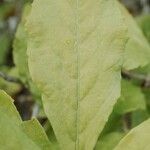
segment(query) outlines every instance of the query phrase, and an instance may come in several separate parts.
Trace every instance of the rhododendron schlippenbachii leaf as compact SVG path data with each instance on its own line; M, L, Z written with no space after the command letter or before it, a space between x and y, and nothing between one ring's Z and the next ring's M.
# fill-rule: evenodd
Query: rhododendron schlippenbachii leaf
M28 46L29 68L33 80L42 93L43 103L46 114L51 123L59 143L62 150L91 150L93 149L100 134L106 123L116 101L120 94L120 74L126 40L126 27L121 13L115 0L52 0L35 0L32 5L32 9L30 15L28 16L26 26L28 34Z

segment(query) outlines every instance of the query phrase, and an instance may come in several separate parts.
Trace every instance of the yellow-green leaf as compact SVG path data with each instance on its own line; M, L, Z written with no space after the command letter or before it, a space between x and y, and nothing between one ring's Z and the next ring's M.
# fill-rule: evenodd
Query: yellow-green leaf
M13 45L13 56L14 62L18 70L18 73L20 78L25 85L28 86L31 92L35 97L36 100L40 100L40 93L34 84L33 84L29 73L27 55L26 53L27 49L27 34L25 30L24 25L26 21L26 17L27 17L29 13L31 8L31 4L29 3L27 3L24 8L23 15L20 24L18 26Z
M30 11L31 7L30 4L26 4L24 9L22 19L17 29L13 46L13 56L15 64L18 69L19 74L21 79L24 83L27 83L30 78L28 66L26 50L27 50L27 36L26 32L24 28L24 24L27 16Z
M5 92L1 91L0 92L0 149L3 150L46 150L50 150L51 148L51 144L46 136L46 135L37 120L33 120L25 122L22 121L19 114L16 109L13 103L13 101Z
M125 16L125 20L128 27L129 40L128 41L126 45L125 56L124 60L124 64L123 67L128 70L130 70L141 66L141 67L146 65L146 64L150 63L150 46L147 40L144 36L141 30L138 25L134 19L125 8L126 7L122 6L118 1L118 3L123 15Z
M116 101L120 94L120 70L122 62L123 51L126 40L126 27L121 13L115 0L54 0L35 0L32 5L32 9L27 21L26 25L28 33L28 47L29 67L32 78L43 94L43 103L46 114L51 123L62 150L92 150L96 143L98 136L104 127Z
M125 134L121 132L113 132L108 134L107 134L100 138L97 143L95 149L96 150L112 150L114 147L115 149L115 147L123 137Z
M149 143L150 139L150 119L149 119L133 129L124 137L116 147L114 150L149 150L150 148L150 141Z

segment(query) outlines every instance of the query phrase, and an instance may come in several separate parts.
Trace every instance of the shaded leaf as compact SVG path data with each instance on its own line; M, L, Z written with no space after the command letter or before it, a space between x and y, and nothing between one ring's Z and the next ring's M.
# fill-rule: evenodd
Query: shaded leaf
M132 128L135 127L141 123L149 118L150 116L147 111L148 110L138 110L132 113L132 118L131 116L132 120Z
M21 89L22 88L20 84L11 82L9 82L0 77L0 89L5 91L10 95L12 96L19 92ZM12 68L4 67L2 68L0 68L0 72L1 71L8 75L8 76L17 77L18 79L18 72L16 68Z
M147 38L150 43L150 15L144 15L139 17L138 16L137 21L142 30L144 34Z
M114 132L107 134L99 139L96 145L95 150L112 150L114 147L115 149L115 147L123 137L125 134L120 132Z
M133 83L125 80L122 80L122 89L121 96L118 101L114 108L114 112L120 114L125 114L139 109L143 110L147 108L146 107L145 99L144 95L139 87L134 85L135 84L131 84Z
M6 63L6 56L7 56L10 44L10 37L9 37L7 32L1 35L0 33L0 65L4 65L2 64Z

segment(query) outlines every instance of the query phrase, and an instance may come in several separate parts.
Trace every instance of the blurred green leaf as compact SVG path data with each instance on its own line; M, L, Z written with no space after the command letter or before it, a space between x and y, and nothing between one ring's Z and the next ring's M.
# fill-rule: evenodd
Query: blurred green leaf
M112 150L114 147L115 149L115 147L123 137L125 134L126 133L118 132L113 132L108 134L107 134L99 139L96 145L95 150Z
M125 114L131 112L132 112L139 109L143 110L146 109L146 104L144 95L141 90L140 87L138 87L131 82L124 80L122 80L121 97L119 98L117 103L114 108L114 112L120 114Z
M150 43L150 15L143 15L139 17L138 16L137 21L142 30L144 34Z
M7 57L6 57L8 53L10 44L10 38L8 34L7 33L6 31L5 33L1 35L0 33L0 65L3 65L6 61Z
M27 47L27 35L24 26L26 19L29 13L31 8L31 4L29 3L27 3L24 8L22 19L17 29L13 46L13 56L15 64L18 70L19 76L19 77L26 86L28 87L35 97L35 99L40 103L41 95L39 91L36 87L32 82L29 72L28 63L28 58L26 53Z
M128 70L134 69L138 67L148 65L146 64L150 63L150 46L147 40L143 34L140 28L135 20L129 13L125 8L125 7L118 2L119 6L121 10L127 25L128 25L128 30L129 40L127 41L125 53L123 69L124 67L127 71Z
M16 83L9 82L5 80L0 77L0 89L5 91L10 95L12 96L19 92L21 89L22 88L20 84ZM17 68L5 68L4 66L3 70L1 67L0 71L4 72L8 75L14 77L18 77L18 73L17 75L18 71L17 73Z
M148 110L138 110L132 113L132 119L131 117L132 121L132 128L136 127L138 125L150 117L150 116L147 111Z

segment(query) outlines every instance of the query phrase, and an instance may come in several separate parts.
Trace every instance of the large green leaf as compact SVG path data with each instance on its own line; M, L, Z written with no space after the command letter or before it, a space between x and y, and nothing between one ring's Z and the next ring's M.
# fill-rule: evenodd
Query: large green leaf
M124 62L124 68L130 70L128 69L133 69L138 67L140 66L144 66L149 63L150 63L150 46L147 40L144 36L141 30L138 25L134 19L124 7L118 1L118 3L123 15L125 16L125 20L128 27L129 39L126 45L125 55Z
M92 150L94 147L98 137L104 126L111 112L116 101L120 94L120 70L122 62L123 51L126 40L126 27L119 8L115 0L68 0L70 1L62 0L44 0L38 0L33 2L31 13L27 19L28 45L29 68L33 80L36 84L43 94L43 103L46 114L51 123L62 150Z
M120 142L116 147L114 150L149 150L150 148L150 141L149 143L150 137L150 119L137 126L138 127L136 127L127 134Z
M49 142L47 137L42 128L38 122L38 121L34 119L34 120L23 122L20 117L14 105L12 100L5 92L1 91L0 92L0 149L5 150L49 150L53 147L51 147L51 143Z

